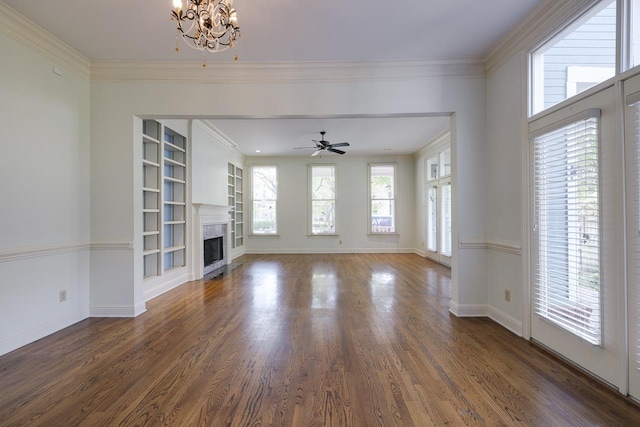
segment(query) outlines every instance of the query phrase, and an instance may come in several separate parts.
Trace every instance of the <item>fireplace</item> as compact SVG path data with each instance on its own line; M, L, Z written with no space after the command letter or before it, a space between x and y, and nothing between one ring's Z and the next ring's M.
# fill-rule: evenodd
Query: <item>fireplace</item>
M231 239L227 237L231 230L231 216L229 212L233 208L229 206L213 205L198 203L193 203L194 224L193 233L193 260L192 264L193 268L192 272L194 280L198 280L211 273L231 263Z
M224 255L223 236L218 236L220 237L216 237L204 240L204 267L205 269L215 263L224 259Z
M226 253L225 249L227 238L227 224L204 224L202 227L202 235L203 249L202 253L203 269L203 276L226 265Z

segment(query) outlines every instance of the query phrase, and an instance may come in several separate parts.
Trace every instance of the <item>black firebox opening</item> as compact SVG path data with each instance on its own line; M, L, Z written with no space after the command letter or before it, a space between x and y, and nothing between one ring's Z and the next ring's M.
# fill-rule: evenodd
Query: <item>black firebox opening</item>
M223 259L224 258L223 247L223 239L224 238L220 237L213 238L204 240L204 265L205 267Z

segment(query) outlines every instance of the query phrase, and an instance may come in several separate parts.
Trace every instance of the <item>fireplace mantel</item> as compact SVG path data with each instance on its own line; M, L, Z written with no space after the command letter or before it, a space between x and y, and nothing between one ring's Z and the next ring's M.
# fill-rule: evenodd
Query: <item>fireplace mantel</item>
M234 209L232 206L214 205L202 203L192 203L194 210L194 214L198 216L217 216L219 215L225 218L223 222L227 222L227 220L230 220L230 216L229 212Z
M226 244L224 250L224 264L231 264L231 240L230 236L231 228L231 216L230 212L233 208L232 206L214 205L202 203L192 203L194 219L193 238L194 268L194 274L196 279L201 279L204 274L204 263L203 256L204 252L203 241L203 230L205 225L222 224L226 224Z

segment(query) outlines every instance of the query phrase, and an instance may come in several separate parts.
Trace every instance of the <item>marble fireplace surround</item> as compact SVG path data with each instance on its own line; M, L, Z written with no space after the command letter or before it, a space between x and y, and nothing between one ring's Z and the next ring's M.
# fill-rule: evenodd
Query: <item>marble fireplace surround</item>
M194 246L193 248L195 271L194 269L195 279L201 279L206 274L216 269L231 263L231 240L229 236L231 228L231 216L230 211L234 208L230 206L214 205L199 203L193 203L193 210L195 218L192 242ZM204 264L204 240L210 238L223 236L223 259L205 269Z

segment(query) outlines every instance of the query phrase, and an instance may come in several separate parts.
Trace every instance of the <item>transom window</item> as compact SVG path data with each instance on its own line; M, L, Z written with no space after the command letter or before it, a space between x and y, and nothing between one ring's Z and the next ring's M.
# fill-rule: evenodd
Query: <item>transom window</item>
M532 81L531 114L536 114L564 100L615 76L616 72L617 4L616 0L604 0L558 35L532 53Z

